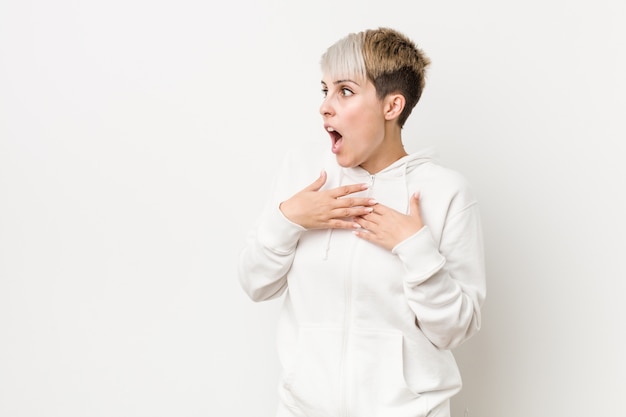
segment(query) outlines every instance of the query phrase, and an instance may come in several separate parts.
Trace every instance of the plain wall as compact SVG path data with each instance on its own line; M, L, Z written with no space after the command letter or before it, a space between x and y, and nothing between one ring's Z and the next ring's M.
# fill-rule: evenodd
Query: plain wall
M453 417L516 417L625 415L626 333L625 199L626 15L624 1L406 1L294 2L274 0L209 3L201 0L19 1L0 1L0 417L58 417L273 416L279 370L273 338L280 300L256 304L247 299L237 282L235 263L244 238L263 203L275 167L286 148L312 138L326 139L317 110L321 100L318 61L325 48L346 33L379 26L393 26L413 38L432 59L426 90L403 134L409 151L435 145L442 163L463 173L473 184L483 213L489 286L481 333L455 352L466 384L453 403Z

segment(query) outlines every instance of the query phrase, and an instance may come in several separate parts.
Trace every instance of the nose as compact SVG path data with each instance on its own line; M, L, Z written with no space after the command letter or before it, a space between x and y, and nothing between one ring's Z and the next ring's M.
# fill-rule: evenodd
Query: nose
M330 104L329 101L328 97L325 97L322 102L320 106L319 111L322 116L329 116L333 114L334 110Z

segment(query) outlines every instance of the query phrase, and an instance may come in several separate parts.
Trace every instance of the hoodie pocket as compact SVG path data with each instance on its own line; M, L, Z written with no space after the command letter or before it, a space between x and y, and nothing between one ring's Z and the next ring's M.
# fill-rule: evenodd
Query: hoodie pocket
M342 337L341 328L305 326L300 328L296 350L290 364L286 364L285 372L282 385L282 396L287 406L302 412L308 417L324 417L336 415L339 405L339 372L341 363Z
M349 404L354 416L425 416L428 411L427 399L413 389L407 384L404 371L403 348L403 336L400 332L392 330L364 329L354 329L349 356L350 370L350 397Z
M323 417L336 416L342 408L349 416L390 417L421 417L427 415L428 405L425 398L407 385L404 374L403 347L403 337L401 333L393 330L363 329L352 329L345 339L342 328L316 327L300 327L296 350L286 367L281 392L285 405L299 415L310 417Z

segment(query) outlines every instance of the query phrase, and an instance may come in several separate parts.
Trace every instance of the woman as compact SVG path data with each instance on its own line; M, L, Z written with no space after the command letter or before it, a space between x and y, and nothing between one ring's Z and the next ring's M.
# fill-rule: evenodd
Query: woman
M278 417L419 417L450 416L449 399L461 389L461 378L451 351L480 329L480 309L486 294L481 226L477 202L463 176L439 165L425 152L407 154L402 143L402 127L421 96L429 59L404 35L387 27L350 34L332 45L321 58L323 101L320 108L324 129L330 138L330 152L307 148L291 151L278 174L270 201L240 255L239 278L244 291L256 302L284 296L278 329L278 347L283 373L279 386Z

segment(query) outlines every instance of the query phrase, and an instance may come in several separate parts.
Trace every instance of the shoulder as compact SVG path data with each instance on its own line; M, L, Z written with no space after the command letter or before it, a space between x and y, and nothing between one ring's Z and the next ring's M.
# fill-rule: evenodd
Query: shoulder
M444 166L435 160L431 160L421 165L411 173L411 187L423 194L428 194L431 198L435 198L439 200L445 200L449 206L454 211L461 210L476 203L476 198L472 186L464 174L452 168Z
M467 179L461 172L449 167L444 166L436 161L432 161L425 164L423 174L424 178L434 182L441 186L448 188L459 190L467 189L472 187Z

